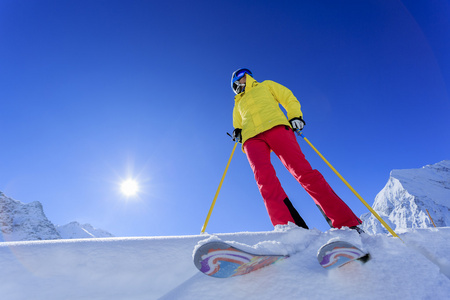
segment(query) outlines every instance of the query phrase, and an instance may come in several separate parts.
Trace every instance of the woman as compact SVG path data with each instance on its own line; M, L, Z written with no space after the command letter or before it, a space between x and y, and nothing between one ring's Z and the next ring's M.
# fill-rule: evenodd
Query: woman
M319 171L313 170L303 154L297 141L293 130L302 130L305 124L299 102L290 90L279 84L269 80L258 83L252 76L252 72L247 69L238 69L232 74L231 85L233 90L236 94L233 115L233 140L243 143L243 150L246 154L273 226L282 225L292 222L303 228L308 228L288 198L279 181L270 160L270 152L274 152L288 170L297 180L313 199L331 226L337 228L345 226L356 229L362 222L336 194L325 180ZM280 107L280 103L287 112L287 119Z

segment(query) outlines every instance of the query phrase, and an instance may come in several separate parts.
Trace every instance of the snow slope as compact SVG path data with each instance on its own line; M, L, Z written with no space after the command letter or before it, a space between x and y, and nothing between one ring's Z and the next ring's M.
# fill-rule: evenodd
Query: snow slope
M450 294L450 228L428 229L412 229L400 235L406 244L398 239L383 234L373 235L359 235L353 230L331 230L323 233L315 229L307 230L295 227L288 227L270 232L221 234L214 236L207 235L168 237L117 238L12 242L0 243L0 294L3 299L43 299L245 299L447 299ZM250 274L228 279L220 279L209 277L197 271L192 261L193 248L200 242L210 238L218 238L225 241L232 241L236 246L258 253L273 253L291 254L290 258ZM337 270L329 271L323 269L316 260L317 249L331 239L341 239L355 243L372 254L372 260L364 265L354 263Z

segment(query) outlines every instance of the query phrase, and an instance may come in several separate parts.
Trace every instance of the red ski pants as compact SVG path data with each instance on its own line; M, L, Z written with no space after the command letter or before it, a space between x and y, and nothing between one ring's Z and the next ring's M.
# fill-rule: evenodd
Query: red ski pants
M283 225L294 221L287 207L283 201L287 196L280 183L270 159L271 150L274 152L288 170L308 193L331 221L333 227L338 228L345 226L351 227L361 224L361 221L351 210L335 193L326 181L320 172L312 169L301 150L293 131L288 127L281 125L273 128L247 140L243 147L253 171L260 192L262 196L271 221L274 226L279 224Z

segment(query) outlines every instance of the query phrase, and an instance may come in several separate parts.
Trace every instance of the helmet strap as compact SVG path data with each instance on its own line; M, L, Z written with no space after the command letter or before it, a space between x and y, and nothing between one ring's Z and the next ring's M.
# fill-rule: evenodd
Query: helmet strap
M246 84L244 83L240 83L237 81L234 83L237 85L236 92L239 93L245 90L245 88Z

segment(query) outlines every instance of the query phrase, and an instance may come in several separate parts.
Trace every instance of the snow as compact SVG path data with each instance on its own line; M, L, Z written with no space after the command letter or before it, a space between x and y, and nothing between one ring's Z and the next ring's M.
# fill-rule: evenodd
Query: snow
M108 232L101 229L94 228L91 224L81 224L75 221L68 224L60 226L56 226L56 229L60 235L62 239L71 239L90 238L113 237L113 235Z
M0 242L7 241L30 240L38 240L43 239L48 240L61 238L55 227L47 218L44 213L42 205L40 202L36 201L26 204L5 196L1 191L0 194Z
M450 160L445 160L438 163L426 166L416 169L393 170L385 187L379 192L374 201L373 208L386 222L389 226L397 232L400 232L409 228L430 228L434 226L430 219L430 215L437 227L446 227L450 226ZM369 233L387 233L386 229L382 227L380 223L370 212L361 216L364 230Z
M336 299L448 299L450 294L450 197L450 161L446 160L420 169L393 170L385 187L376 197L373 207L401 238L391 237L377 220L368 213L363 216L363 228L369 234L360 234L347 228L322 232L316 229L306 230L292 224L276 227L274 231L185 236L116 238L107 232L87 224L82 225L76 222L56 227L47 219L39 202L25 204L7 197L0 191L0 220L1 230L0 241L0 298L9 300L22 299L48 300L55 299L170 299ZM209 277L197 271L192 260L195 249L204 243L213 240L224 240L238 248L257 254L288 254L289 258L247 275L224 279ZM340 240L352 243L371 254L372 259L365 264L353 263L336 270L324 270L316 259L318 249L331 240ZM438 227L434 228L428 216L428 211Z
M316 229L307 230L293 226L286 226L270 232L249 232L209 235L160 237L106 238L13 242L0 243L0 291L3 299L109 299L309 299L446 299L450 293L450 228L411 229L399 234L402 240L383 234L371 235L365 234L359 235L356 231L348 229L333 229L323 233ZM196 246L212 239L228 241L245 250L257 253L280 254L291 254L290 258L247 275L226 279L208 277L197 270L191 259ZM328 271L319 266L316 258L317 250L328 241L338 239L348 241L371 253L372 259L364 265L353 263L336 270Z
M14 199L8 197L0 191L0 242L9 241L22 241L41 240L66 239L93 238L112 237L112 234L104 230L95 228L89 224L81 224L77 222L72 222L68 224L60 226L55 226L46 216L42 204L37 201L26 204Z

